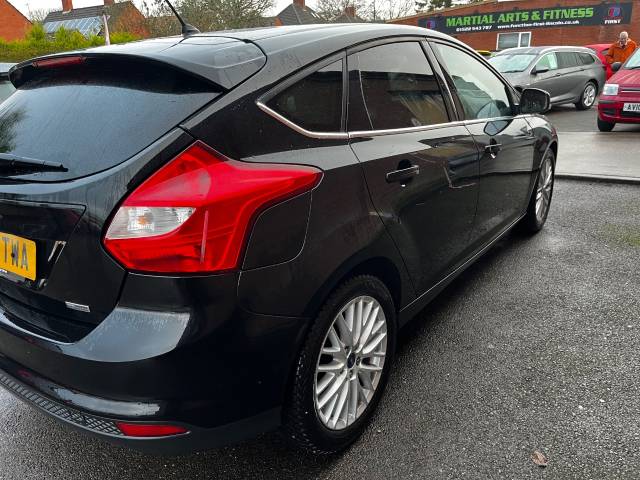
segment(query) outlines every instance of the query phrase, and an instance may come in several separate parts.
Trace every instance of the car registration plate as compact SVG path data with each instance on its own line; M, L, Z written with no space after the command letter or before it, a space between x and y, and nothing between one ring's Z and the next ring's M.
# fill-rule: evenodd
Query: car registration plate
M10 272L22 277L32 280L36 280L36 245L34 241L10 234L0 232L0 271Z
M625 103L623 106L623 111L630 112L636 112L640 113L640 103Z

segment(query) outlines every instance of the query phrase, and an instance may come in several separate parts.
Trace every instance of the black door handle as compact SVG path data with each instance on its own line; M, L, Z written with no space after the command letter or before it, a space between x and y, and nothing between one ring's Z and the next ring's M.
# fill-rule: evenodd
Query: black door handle
M416 165L415 165L386 173L386 181L389 183L396 182L400 182L408 180L420 173L420 168Z

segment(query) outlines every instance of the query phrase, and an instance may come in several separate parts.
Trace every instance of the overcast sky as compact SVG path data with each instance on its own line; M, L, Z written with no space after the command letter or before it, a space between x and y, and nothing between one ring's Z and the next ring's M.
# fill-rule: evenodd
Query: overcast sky
M12 4L20 10L24 15L28 15L29 9L34 10L44 9L49 10L61 10L61 0L9 0ZM102 4L104 0L73 0L74 7L84 7ZM290 4L293 0L276 0L276 6L271 14L275 14L282 10L286 5ZM315 0L307 0L307 4L312 7L315 5ZM136 4L138 0L133 0Z

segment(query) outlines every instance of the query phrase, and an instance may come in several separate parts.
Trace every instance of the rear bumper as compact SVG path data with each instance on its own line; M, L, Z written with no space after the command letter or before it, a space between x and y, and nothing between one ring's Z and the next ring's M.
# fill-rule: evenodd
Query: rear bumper
M233 443L277 427L291 369L308 324L307 319L255 314L240 308L236 301L237 274L206 277L184 278L129 276L117 307L97 328L75 343L60 343L31 332L11 314L0 309L0 371L0 385L64 422L116 442L125 443L140 449L163 451L185 451ZM116 421L135 423L158 423L184 426L190 434L160 439L129 439L114 427ZM155 311L142 310L143 305L154 305Z
M121 432L116 423L118 419L102 417L79 410L62 404L42 395L32 386L19 380L0 369L0 385L21 400L35 408L71 427L124 446L151 453L177 454L221 446L239 442L275 428L280 422L280 409L276 408L250 418L214 428L207 429L185 424L179 424L187 429L189 433L159 438L142 438L128 437ZM41 384L47 384L51 390L66 390L24 371L19 371L18 375L23 376L22 380L36 381Z
M611 123L640 123L640 113L623 112L624 103L640 103L640 95L637 96L629 97L607 97L599 99L598 108L598 113L600 120Z

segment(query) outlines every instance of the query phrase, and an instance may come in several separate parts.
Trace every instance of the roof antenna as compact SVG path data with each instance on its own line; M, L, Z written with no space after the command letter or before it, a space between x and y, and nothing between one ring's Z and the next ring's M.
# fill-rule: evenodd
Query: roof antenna
M190 24L186 23L178 13L174 7L169 0L165 0L166 3L177 18L181 25L182 35L185 37L196 34L201 33L197 28Z

